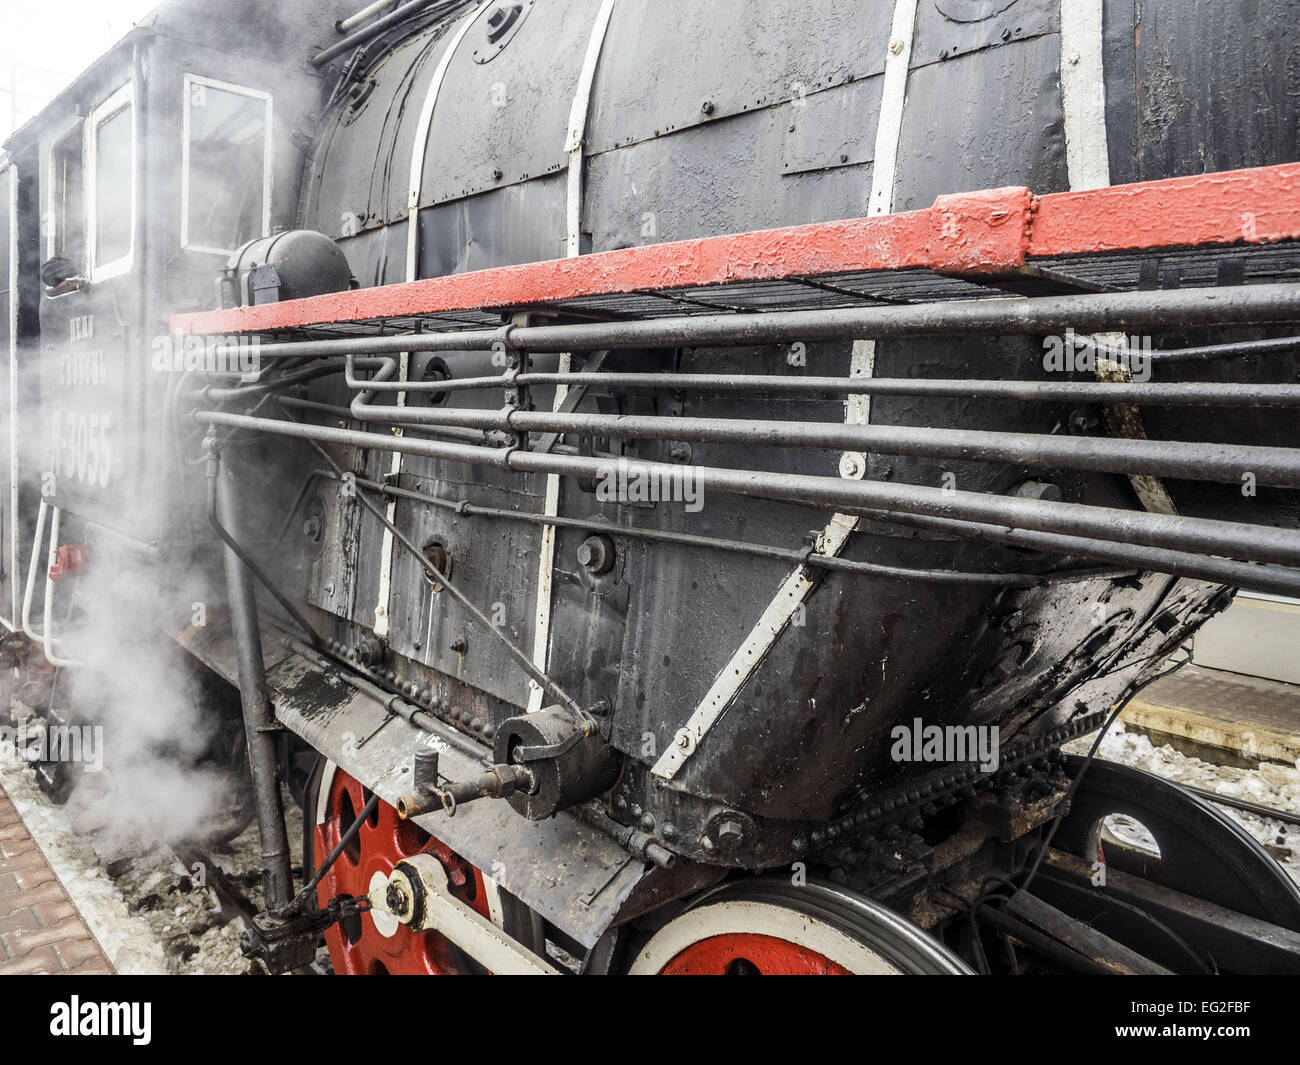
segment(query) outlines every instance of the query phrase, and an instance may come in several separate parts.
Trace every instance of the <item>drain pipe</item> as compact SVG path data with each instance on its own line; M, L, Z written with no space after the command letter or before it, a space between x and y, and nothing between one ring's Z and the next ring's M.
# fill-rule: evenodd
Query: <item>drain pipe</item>
M260 837L266 909L273 914L283 909L294 898L287 832L280 793L274 719L266 677L252 575L231 546L223 544L223 556L233 636L235 642L243 721ZM237 528L231 502L229 481L221 476L220 450L212 434L204 441L208 452L207 467L208 489L214 512L226 528Z

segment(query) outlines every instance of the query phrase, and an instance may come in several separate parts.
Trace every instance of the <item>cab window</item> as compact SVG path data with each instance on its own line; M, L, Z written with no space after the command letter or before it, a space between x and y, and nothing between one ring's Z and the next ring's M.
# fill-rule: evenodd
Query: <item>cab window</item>
M186 75L184 87L184 137L182 179L182 245L189 250L226 254L269 230L271 203L271 97L263 92L193 75Z
M87 215L91 257L91 280L100 280L125 273L130 269L134 230L135 157L134 114L129 84L93 111L89 120L86 144L89 197Z
M79 121L76 126L63 134L51 147L49 157L49 188L47 258L66 260L72 272L77 273L84 269L83 256L83 130Z

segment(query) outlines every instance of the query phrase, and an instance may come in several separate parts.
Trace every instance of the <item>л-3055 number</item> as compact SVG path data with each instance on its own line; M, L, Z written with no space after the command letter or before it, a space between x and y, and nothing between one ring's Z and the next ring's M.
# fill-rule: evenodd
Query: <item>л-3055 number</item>
M85 484L107 487L111 475L112 453L111 435L112 417L109 413L57 411L53 415L53 468L60 476Z

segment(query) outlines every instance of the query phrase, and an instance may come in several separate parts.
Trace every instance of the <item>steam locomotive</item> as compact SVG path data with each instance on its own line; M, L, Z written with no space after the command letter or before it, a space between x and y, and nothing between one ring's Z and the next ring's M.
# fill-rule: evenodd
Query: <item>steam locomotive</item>
M424 0L371 4L170 0L6 143L9 433L3 582L18 680L63 713L53 678L76 670L93 598L67 590L97 569L147 573L146 609L202 673L212 709L243 729L236 769L261 833L266 900L244 947L276 973L306 964L323 934L337 973L855 973L1300 971L1300 892L1264 850L1213 806L1156 777L1060 751L1104 725L1241 586L1294 595L1300 586L1297 245L1296 0L1193 6L1170 0L722 0ZM1139 819L1159 842L1159 857L1124 846L1103 830L1115 812ZM306 812L305 839L287 838L282 787ZM305 884L294 884L289 852L302 845Z

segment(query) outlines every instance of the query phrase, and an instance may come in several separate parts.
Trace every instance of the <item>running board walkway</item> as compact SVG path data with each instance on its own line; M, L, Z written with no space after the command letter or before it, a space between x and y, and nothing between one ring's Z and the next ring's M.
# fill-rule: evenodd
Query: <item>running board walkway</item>
M926 210L635 248L249 307L176 316L171 327L184 334L278 334L306 330L317 336L497 327L505 316L531 310L570 317L609 320L840 308L1001 297L1265 283L1300 280L1300 163L1038 197L1019 187L944 196Z

